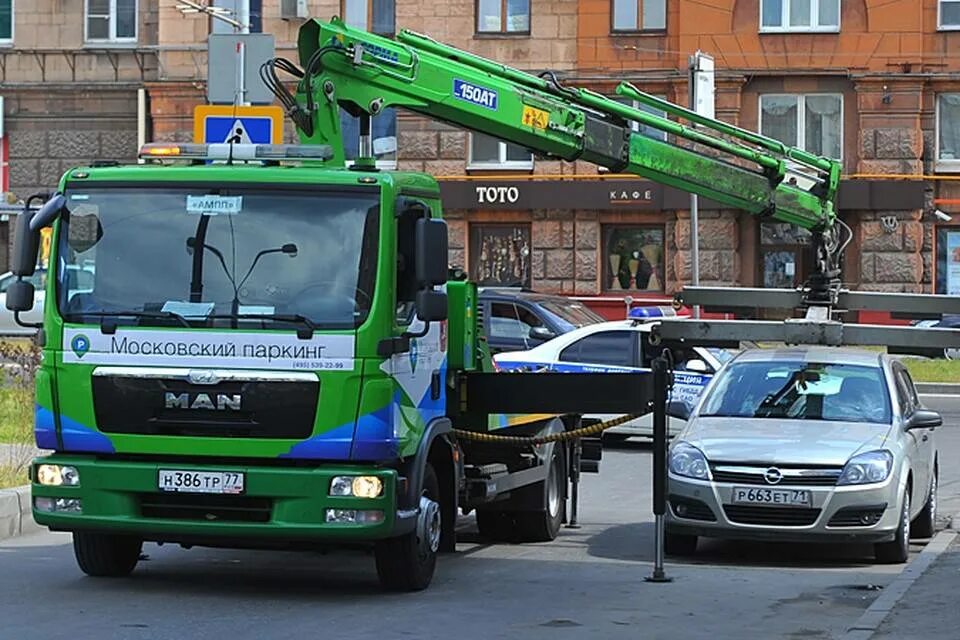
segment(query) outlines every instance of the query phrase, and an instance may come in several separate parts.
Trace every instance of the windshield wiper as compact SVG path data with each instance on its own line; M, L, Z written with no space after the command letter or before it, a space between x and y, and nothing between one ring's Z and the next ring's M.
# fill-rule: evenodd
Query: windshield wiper
M145 311L124 310L116 311L76 312L70 316L82 316L97 317L101 318L100 326L101 332L108 335L115 333L118 326L116 319L125 317L159 319L175 319L183 326L187 328L191 328L188 319L181 315L170 311Z
M248 319L265 321L286 322L303 325L296 330L298 339L308 340L312 338L314 332L318 327L311 319L301 314L269 314L247 313L238 313L236 314L215 314L206 316L205 319L228 319L235 320Z

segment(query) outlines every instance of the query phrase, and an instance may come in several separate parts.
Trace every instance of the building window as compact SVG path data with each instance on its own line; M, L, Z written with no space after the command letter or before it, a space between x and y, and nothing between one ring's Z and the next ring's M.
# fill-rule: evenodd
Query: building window
M262 33L263 13L262 8L263 0L213 0L212 5L227 11L227 17L242 22L244 9L246 9L250 33ZM239 30L232 25L216 18L211 18L211 32L219 34L236 34Z
M397 155L396 112L394 108L385 108L381 113L371 118L371 134L373 150L377 167L382 169L391 170L396 168ZM360 146L360 136L359 119L353 117L345 111L341 110L341 127L344 144L345 157L348 162L355 160L359 156Z
M611 292L663 292L665 256L664 228L659 226L613 225L603 227L603 254L604 290Z
M632 99L621 96L615 96L613 99L623 104L653 115L663 118L667 118L667 113L664 111ZM667 132L636 122L631 122L632 130L640 133L645 136L663 141L667 141Z
M137 0L86 0L86 40L92 42L132 42L136 40L137 34Z
M471 224L470 229L470 277L481 286L531 287L531 270L530 266L531 252L531 232L529 224Z
M796 32L815 31L838 32L840 23L840 0L761 0L760 32Z
M348 26L360 29L381 35L393 36L395 32L395 0L341 0L341 15Z
M663 31L666 27L666 0L612 0L612 32Z
M762 286L769 288L793 288L803 283L807 278L813 259L813 252L811 246L811 235L808 230L785 223L760 223L760 272Z
M13 0L0 0L0 43L8 43L12 42L13 36Z
M960 171L960 93L938 94L936 109L936 170L941 171Z
M960 29L960 0L939 0L938 27L944 30L955 30Z
M612 0L612 26L614 33L621 32L644 31L662 31L667 28L667 0Z
M842 96L837 94L786 95L771 94L760 96L760 130L762 134L776 139L788 145L802 149L815 154L837 159L842 158Z
M469 169L533 169L533 155L523 147L480 133L471 133L470 138Z
M936 273L935 294L960 295L960 227L938 226L936 230Z
M477 32L483 34L495 33L530 34L530 0L477 0Z

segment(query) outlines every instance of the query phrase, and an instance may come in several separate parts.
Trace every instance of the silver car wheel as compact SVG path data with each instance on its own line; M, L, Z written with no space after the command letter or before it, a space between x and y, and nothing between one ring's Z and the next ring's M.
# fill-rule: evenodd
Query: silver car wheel
M909 487L904 496L904 506L902 511L903 515L902 528L903 526L902 547L908 552L909 550L911 526L910 509L910 491Z

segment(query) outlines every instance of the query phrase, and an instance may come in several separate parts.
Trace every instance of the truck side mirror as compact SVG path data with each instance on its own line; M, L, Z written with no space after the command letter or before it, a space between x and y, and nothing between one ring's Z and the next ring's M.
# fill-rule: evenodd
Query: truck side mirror
M425 322L440 321L447 319L448 313L447 295L443 292L425 289L417 292L416 297L416 313L419 318Z
M11 283L6 292L6 298L5 303L8 310L19 312L25 312L32 309L34 305L35 291L34 285L30 282L22 280Z
M441 219L421 218L416 221L415 240L415 274L419 287L426 288L446 283L448 276L448 240L446 223Z
M26 209L16 218L15 234L13 252L11 263L12 271L15 275L28 277L34 275L38 258L40 238L40 234L33 232L30 228L30 221L37 213Z
M56 219L64 205L66 200L61 194L57 194L51 198L36 212L31 212L30 203L35 199L44 197L37 195L28 199L23 212L18 216L16 226L12 262L12 272L19 276L32 276L35 272L39 252L40 236L40 230L48 226Z

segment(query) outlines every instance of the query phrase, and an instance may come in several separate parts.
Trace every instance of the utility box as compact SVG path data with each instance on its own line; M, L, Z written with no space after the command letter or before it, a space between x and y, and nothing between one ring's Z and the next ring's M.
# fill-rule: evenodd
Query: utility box
M304 19L308 18L308 5L307 0L281 0L280 15L281 19L287 20L298 19Z

